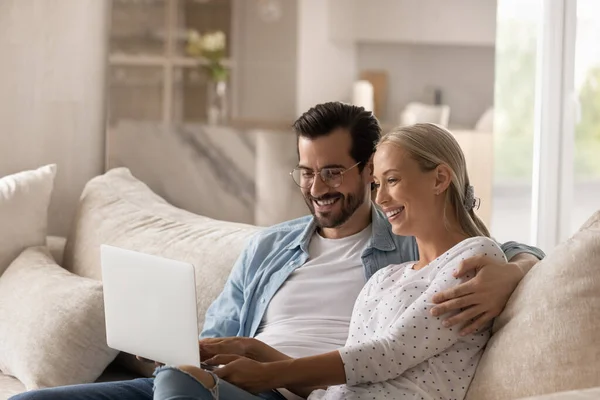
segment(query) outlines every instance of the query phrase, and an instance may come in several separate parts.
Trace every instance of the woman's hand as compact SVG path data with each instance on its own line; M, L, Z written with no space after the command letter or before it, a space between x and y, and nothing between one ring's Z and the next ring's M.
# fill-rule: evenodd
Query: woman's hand
M258 340L253 338L239 337L230 337L226 338L210 338L199 340L200 348L200 352L201 360L206 361L218 355L237 355L261 362L268 362L289 359L289 357Z
M284 386L278 377L280 376L276 363L263 363L244 357L237 355L218 355L207 361L207 364L218 365L225 365L213 371L218 377L251 393L255 394Z

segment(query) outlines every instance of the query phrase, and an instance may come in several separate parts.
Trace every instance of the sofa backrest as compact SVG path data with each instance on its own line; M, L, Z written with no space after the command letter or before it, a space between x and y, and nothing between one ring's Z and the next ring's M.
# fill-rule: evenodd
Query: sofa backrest
M248 239L261 228L249 225L214 220L176 208L154 193L143 183L132 176L128 169L119 167L89 181L81 196L76 217L67 240L63 263L65 268L81 276L101 280L100 245L106 244L191 263L195 266L198 298L197 302L200 330L203 324L206 309L221 291L233 265Z

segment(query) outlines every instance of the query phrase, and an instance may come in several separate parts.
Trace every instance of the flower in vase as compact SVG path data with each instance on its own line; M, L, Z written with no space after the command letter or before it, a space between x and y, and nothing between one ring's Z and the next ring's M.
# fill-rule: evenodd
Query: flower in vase
M186 49L187 54L193 57L205 59L208 64L204 66L207 70L212 80L216 82L226 81L229 72L224 64L226 45L226 35L221 31L209 32L201 35L195 30L189 30Z

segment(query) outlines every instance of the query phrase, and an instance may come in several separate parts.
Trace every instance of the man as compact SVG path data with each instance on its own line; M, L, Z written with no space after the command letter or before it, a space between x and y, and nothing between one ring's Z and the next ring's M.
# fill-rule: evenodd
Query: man
M293 124L298 137L299 163L291 175L299 186L312 215L265 229L252 239L239 257L223 290L207 312L202 338L239 336L255 338L292 357L305 356L329 351L344 346L355 299L368 278L378 270L387 266L418 259L417 248L414 238L395 236L384 214L371 204L372 158L381 129L373 115L362 108L340 103L324 103L310 109ZM470 322L462 331L468 335L499 314L521 278L543 255L540 250L512 242L501 245L510 263L500 265L484 258L466 260L456 275L478 268L475 278L433 299L439 305L431 311L435 316L458 310L462 311L447 320L448 326ZM58 399L152 399L152 379L138 379L132 381L83 385L32 392L16 396L13 400ZM213 353L219 353L219 343L205 341ZM292 394L286 392L286 397L294 398Z

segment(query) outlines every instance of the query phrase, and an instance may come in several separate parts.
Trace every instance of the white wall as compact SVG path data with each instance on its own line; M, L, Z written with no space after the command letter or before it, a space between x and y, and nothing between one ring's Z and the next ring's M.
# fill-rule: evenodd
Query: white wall
M358 41L421 43L428 43L466 45L491 45L495 44L496 12L497 0L353 0L355 9L355 34Z
M233 4L234 10L234 49L236 61L234 76L237 93L236 106L239 117L256 120L294 120L296 108L296 78L297 64L296 41L297 19L297 0L289 0L281 1L282 13L280 20L269 22L261 19L257 10L257 1L235 0Z
M341 28L340 22L347 21L345 29L351 28L353 12L346 0L286 0L280 2L282 9L281 18L275 21L265 21L260 18L256 3L244 0L234 0L235 45L236 69L234 73L237 93L236 106L239 118L262 120L292 121L303 112L317 103L336 100L349 101L352 83L356 77L356 44L346 35L336 35ZM336 26L332 29L333 20Z
M102 172L104 164L104 118L106 46L109 0L0 0L0 176L49 163L58 163L58 174L49 215L50 233L67 234L82 187L90 178Z
M356 48L354 43L332 35L331 28L332 20L345 21L343 4L336 0L299 0L298 5L297 58L297 91L296 110L299 115L318 103L329 101L350 101L352 82L357 78L356 67Z

